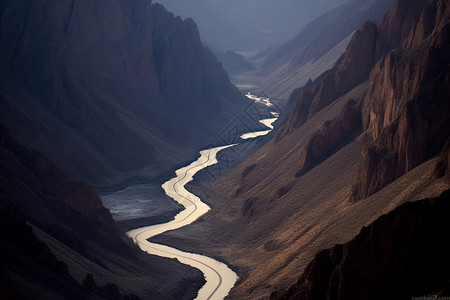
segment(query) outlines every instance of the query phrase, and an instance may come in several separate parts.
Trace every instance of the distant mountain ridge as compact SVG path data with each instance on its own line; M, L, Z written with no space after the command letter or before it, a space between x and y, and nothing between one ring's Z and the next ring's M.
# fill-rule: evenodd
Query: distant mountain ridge
M248 0L244 1L236 0L221 1L215 0L158 0L154 2L161 3L170 10L184 18L193 18L198 25L204 42L207 46L218 52L233 51L244 52L257 51L274 46L287 40L293 36L315 17L345 2L345 0L332 1L328 0L318 0L314 1L308 0Z
M332 67L345 50L352 34L367 21L375 21L381 18L395 0L374 1L351 0L322 15L308 24L302 31L289 41L270 50L259 58L255 58L261 67L254 75L261 78L260 85L273 97L287 99L294 88L306 84L309 79L313 80L326 70Z
M365 1L353 0L347 2L332 10L324 14L306 26L297 36L287 43L279 47L264 60L264 65L272 64L277 60L279 65L281 60L292 59L291 63L292 67L299 66L311 60L317 60L355 30L355 28L359 28L365 21L374 21L380 18L392 4L394 0L382 1Z

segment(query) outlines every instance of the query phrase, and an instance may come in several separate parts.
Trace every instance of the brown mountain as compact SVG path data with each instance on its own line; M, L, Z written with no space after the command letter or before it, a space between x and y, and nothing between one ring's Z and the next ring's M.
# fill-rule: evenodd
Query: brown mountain
M2 122L22 144L42 152L71 175L97 185L113 184L133 175L149 178L162 173L194 155L196 150L209 144L241 109L248 102L230 82L226 73L211 52L202 46L196 25L191 19L183 20L166 11L163 7L146 0L131 1L127 0L77 2L69 0L59 1L16 1L2 0L0 4L0 82L0 111Z
M450 138L448 138L444 146L443 150L439 158L439 160L436 166L435 173L436 177L441 178L450 182Z
M450 266L450 260L448 256L450 249L450 243L444 238L450 234L450 228L445 221L450 211L450 191L448 190L439 197L402 205L388 214L381 217L366 227L352 240L342 245L337 245L333 248L320 251L308 265L297 283L286 290L272 293L270 299L378 299L382 298L411 299L411 296L434 295L438 297L448 296L450 292L450 277L447 271Z
M235 265L241 279L237 287L231 291L233 297L248 299L269 297L272 291L283 289L293 284L318 251L349 241L365 226L405 202L437 197L448 188L448 145L443 147L450 134L449 83L449 48L450 9L444 0L418 0L414 1L397 1L377 24L366 23L353 35L346 52L331 70L326 72L297 91L295 105L288 118L269 142L246 161L230 171L222 178L211 184L202 186L204 197L214 205L214 211L199 225L194 225L187 231L168 234L160 239L186 248L201 247L209 254L224 257Z
M370 141L363 152L362 159L352 194L352 200L357 200L369 196L416 166L440 152L445 141L450 133L449 75L449 36L448 27L449 11L445 4L423 1L418 1L413 3L398 1L377 25L367 23L354 35L346 53L333 69L323 75L309 86L302 89L297 102L288 121L278 133L277 140L281 139L304 124L310 118L329 104L367 78L370 71L368 87L361 99L363 130Z
M364 128L371 141L363 152L356 182L353 188L352 199L358 200L370 195L423 162L439 153L450 132L450 10L445 2L412 4L408 2L398 1L386 18L378 27L379 41L377 41L377 51L383 53L387 44L392 50L381 58L372 70L368 89L363 99L362 114ZM396 32L392 30L392 23L402 24Z

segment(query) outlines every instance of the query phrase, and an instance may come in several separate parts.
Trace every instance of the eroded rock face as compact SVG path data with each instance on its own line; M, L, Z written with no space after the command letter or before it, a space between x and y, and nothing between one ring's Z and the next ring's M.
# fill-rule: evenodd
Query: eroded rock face
M347 141L356 133L360 132L361 128L361 119L359 103L355 99L350 99L344 106L340 115L337 119L326 122L318 132L311 138L309 142L302 151L300 161L300 168L296 175L297 177L302 175L316 165L320 163L323 159L327 157L340 146L342 146Z
M439 178L442 178L450 182L450 137L446 142L444 146L441 154L437 163L435 170L435 176Z
M368 226L363 228L355 238L344 244L319 252L306 268L296 284L284 291L273 292L270 299L380 299L384 298L409 299L415 296L430 295L448 296L448 290L445 290L450 278L447 271L450 266L450 260L447 254L450 249L450 244L445 237L450 234L450 228L447 223L447 216L450 212L450 191L446 191L440 197L402 205L390 213L381 217Z
M423 0L417 1L397 0L382 19L377 23L378 31L378 39L376 47L376 61L393 49L405 48L421 42L431 31L434 16L429 15L433 10L434 4L429 5L434 1ZM420 16L424 14L428 15L422 20ZM424 22L419 23L419 19Z
M363 100L362 109L363 126L372 141L364 151L352 195L352 200L361 199L372 194L432 156L440 152L443 145L450 132L450 24L449 19L450 13L445 1L435 1L425 8L421 14L413 11L417 21L411 24L400 39L401 48L393 50L381 58L371 72L369 87ZM435 20L433 30L430 30L430 20ZM383 20L380 26L387 26L386 20ZM398 20L388 13L388 18ZM417 5L411 5L414 11Z
M450 14L447 2L440 0L432 1L419 0L415 1L397 1L383 18L377 24L367 23L355 34L346 51L334 67L296 92L299 96L288 120L275 135L276 142L289 135L315 114L362 81L369 78L369 85L362 100L361 116L363 127L369 141L363 153L352 191L351 200L358 200L369 196L431 157L439 153L450 131L450 77ZM325 147L319 138L315 147L305 148L300 156L300 174L308 170L314 151ZM331 130L327 140L333 141Z
M287 135L303 124L316 113L353 88L362 81L367 78L374 62L375 47L377 31L376 33L376 27L373 23L367 22L361 29L356 32L347 48L346 52L339 60L333 68L323 74L313 82L301 89L296 103L287 122L277 133L276 138L279 139Z

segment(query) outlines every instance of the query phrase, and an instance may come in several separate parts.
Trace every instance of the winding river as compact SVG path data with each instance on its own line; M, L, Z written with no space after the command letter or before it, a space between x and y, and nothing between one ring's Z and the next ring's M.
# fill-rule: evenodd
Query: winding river
M184 264L189 265L200 270L204 275L206 283L199 291L196 299L222 299L227 296L230 291L234 286L238 278L237 274L231 270L228 266L223 263L209 257L198 254L185 252L163 245L150 242L150 238L168 231L174 230L183 227L192 223L209 211L210 207L206 204L198 197L185 189L185 185L189 182L193 180L194 175L199 171L218 162L216 158L217 153L227 148L235 146L237 144L232 144L200 151L200 157L189 165L179 169L176 172L176 176L162 185L163 189L167 195L182 205L185 209L176 215L172 221L166 223L143 227L132 230L127 233L142 250L150 254L170 258L175 258ZM264 135L270 132L273 128L272 124L278 117L278 112L271 112L273 118L264 119L259 121L269 129L241 135L241 139L249 139ZM251 100L263 104L268 107L272 105L268 98L258 97L249 93L246 96Z

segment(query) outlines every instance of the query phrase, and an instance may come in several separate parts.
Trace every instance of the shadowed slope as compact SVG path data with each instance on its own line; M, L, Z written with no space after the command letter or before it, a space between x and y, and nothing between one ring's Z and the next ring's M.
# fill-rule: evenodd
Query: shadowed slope
M88 298L96 295L109 299L116 295L120 300L121 294L134 293L144 298L159 297L164 294L179 297L192 298L202 283L201 274L172 261L161 260L141 255L136 247L120 232L109 211L104 207L92 188L86 184L72 179L38 152L29 150L14 141L4 128L0 126L0 205L2 217L1 230L2 239L0 260L4 274L4 285L26 298L40 294L41 299L64 296L71 299ZM86 287L85 280L89 283Z
M213 55L202 46L196 24L190 19L175 18L160 5L152 5L151 1L101 0L84 2L70 1L15 1L3 0L0 4L0 61L3 66L0 71L0 102L2 122L20 142L47 155L60 167L75 177L100 185L116 183L131 175L151 177L160 174L192 156L195 149L205 146L248 101L229 81L228 76Z
M448 273L450 262L447 254L450 250L450 244L446 238L449 234L450 228L447 223L447 217L450 212L450 191L446 190L440 197L404 204L388 214L382 216L362 230L355 238L348 242L319 252L307 267L297 283L285 291L272 292L271 299L378 299L383 298L408 299L415 296L428 295L449 296L450 277Z

